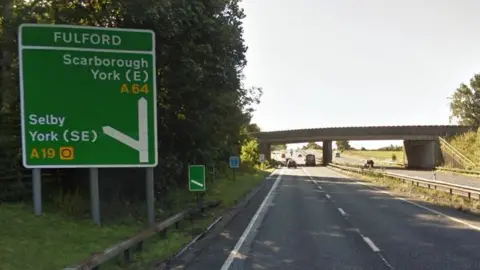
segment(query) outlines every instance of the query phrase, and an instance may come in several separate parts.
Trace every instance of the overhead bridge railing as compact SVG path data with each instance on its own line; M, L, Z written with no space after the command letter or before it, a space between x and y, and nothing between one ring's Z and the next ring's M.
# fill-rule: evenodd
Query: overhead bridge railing
M437 180L415 177L394 173L389 172L385 172L381 170L371 169L367 169L355 167L343 166L331 163L330 162L329 166L340 170L362 174L368 173L373 175L391 177L400 180L404 182L410 182L414 185L429 188L450 193L450 195L458 195L470 198L474 197L480 200L480 188L478 188L454 184Z
M440 137L439 136L439 140L442 148L447 152L458 162L466 167L474 167L477 165L456 149L444 139Z

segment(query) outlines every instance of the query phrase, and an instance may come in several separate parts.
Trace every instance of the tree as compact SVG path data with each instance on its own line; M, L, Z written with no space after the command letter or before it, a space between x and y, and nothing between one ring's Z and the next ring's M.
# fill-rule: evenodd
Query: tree
M259 159L258 142L257 140L248 140L242 145L241 150L241 157L240 157L243 164L245 164L254 165L259 163Z
M349 141L345 140L339 140L341 141L336 141L337 149L341 151L348 150L352 150L352 148L349 143Z
M451 123L456 122L461 125L480 126L480 73L476 74L471 78L469 86L463 83L456 90L449 99L450 99L450 107L451 115L449 119Z
M403 151L403 146L396 146L392 144L392 145L385 147L381 147L375 150L379 151Z
M305 150L309 149L314 150L320 150L323 148L315 142L308 142L308 144L302 148Z
M272 145L271 149L273 150L271 151L280 151L285 150L287 149L287 145L285 144L280 144L276 145Z
M3 13L0 19L0 47L3 55L8 55L9 69L3 69L0 78L0 174L5 167L14 170L13 177L21 167L19 151L20 146L19 109L18 53L15 30L22 22L54 23L140 29L148 29L155 32L157 79L158 147L161 151L157 168L156 188L160 191L185 184L188 164L217 164L227 160L230 155L241 152L243 142L247 140L247 131L256 131L260 128L251 122L254 105L259 103L263 90L258 87L246 88L242 83L247 49L243 36L242 20L246 17L239 5L239 0L191 1L120 0L116 1L107 0L89 1L77 0L65 1L43 0L8 0L0 3ZM129 180L130 176L120 173L115 169L106 169L101 179L105 189L124 196L135 196L136 189L141 194L144 187ZM78 169L66 170L67 175L60 185L75 188L84 182ZM71 179L78 175L78 183Z

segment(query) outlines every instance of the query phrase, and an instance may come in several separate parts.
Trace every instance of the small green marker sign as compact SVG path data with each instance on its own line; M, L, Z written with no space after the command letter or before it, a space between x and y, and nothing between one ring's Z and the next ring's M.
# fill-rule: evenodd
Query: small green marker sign
M205 167L204 165L190 165L189 168L189 190L192 191L205 191L206 189Z

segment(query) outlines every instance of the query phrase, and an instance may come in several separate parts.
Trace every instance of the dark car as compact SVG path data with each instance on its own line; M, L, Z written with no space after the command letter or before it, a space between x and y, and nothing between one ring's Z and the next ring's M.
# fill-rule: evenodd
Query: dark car
M315 155L311 154L307 154L305 160L306 167L307 166L315 166L316 164L316 159Z
M287 168L297 168L297 164L295 160L291 159L289 159L287 163Z

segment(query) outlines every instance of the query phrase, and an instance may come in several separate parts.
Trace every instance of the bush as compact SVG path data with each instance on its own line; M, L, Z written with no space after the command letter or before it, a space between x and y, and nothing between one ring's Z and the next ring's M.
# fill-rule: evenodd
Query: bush
M397 159L396 154L392 154L392 158L391 156L392 161L396 161Z

